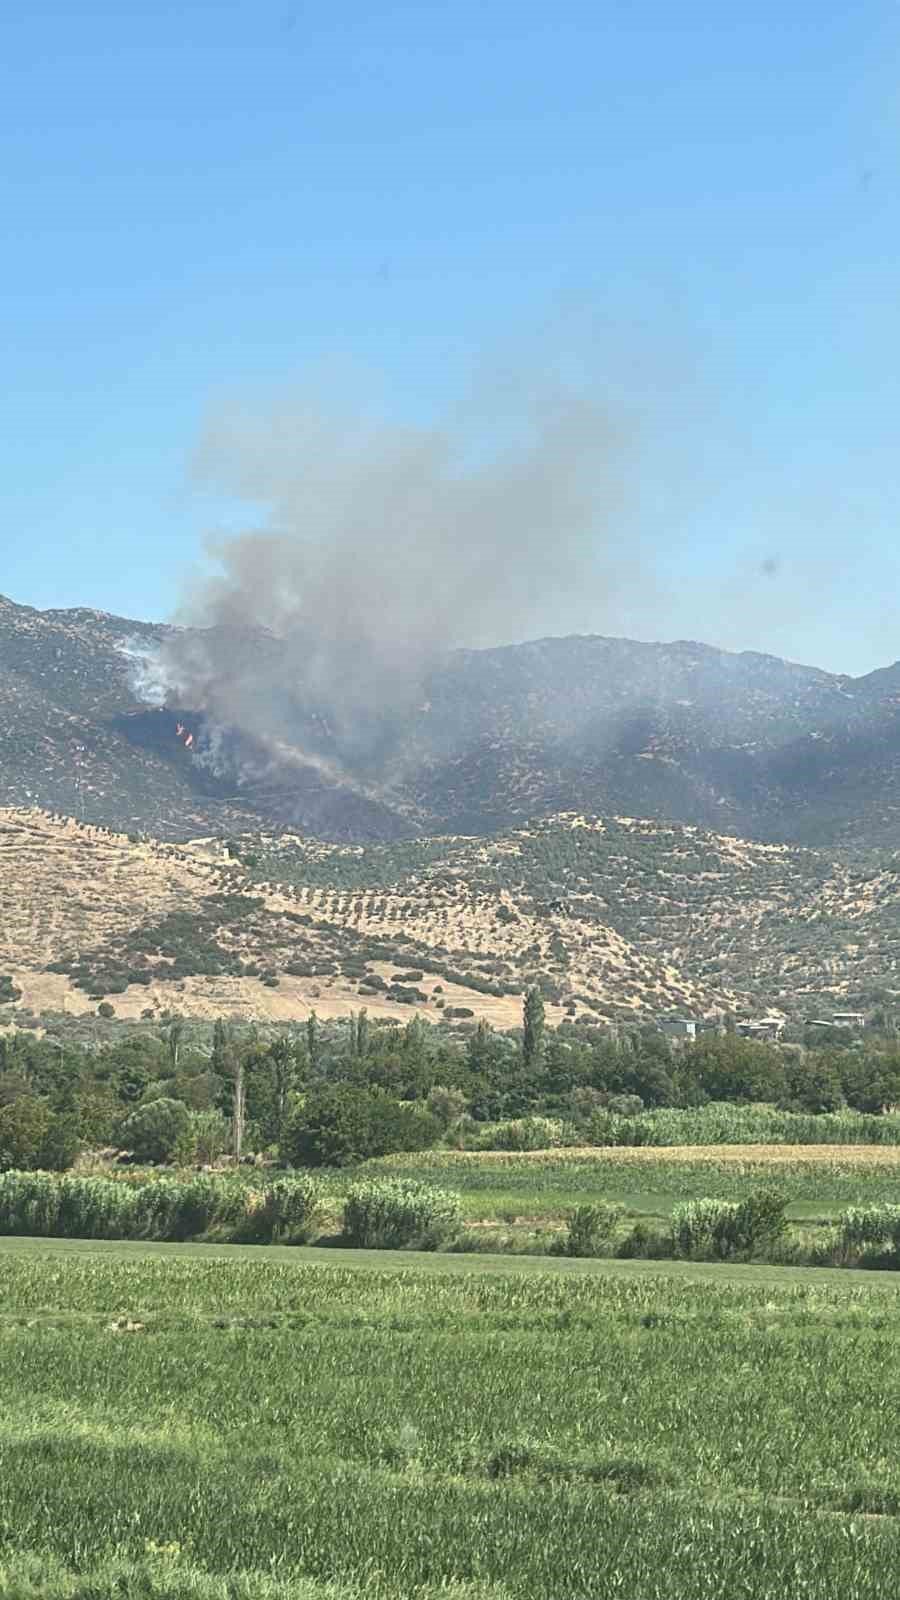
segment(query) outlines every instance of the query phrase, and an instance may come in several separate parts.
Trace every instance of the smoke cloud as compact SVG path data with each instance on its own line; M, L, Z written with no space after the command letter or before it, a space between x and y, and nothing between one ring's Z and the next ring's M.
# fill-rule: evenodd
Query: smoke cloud
M126 637L118 642L117 649L128 664L127 675L130 688L135 695L149 705L157 707L164 707L172 685L159 650L151 647L132 637Z
M311 402L282 403L255 417L235 408L207 424L193 467L202 486L248 503L260 512L257 528L210 541L216 573L198 583L180 618L191 627L168 638L150 681L168 683L168 701L203 711L211 722L251 737L284 759L323 763L322 776L389 779L404 720L421 706L429 674L454 647L515 640L531 633L570 595L583 597L586 584L612 583L620 559L634 572L635 552L623 519L623 462L629 445L598 404L582 391L532 383L507 391L502 427L481 402L441 426L421 427L326 415Z

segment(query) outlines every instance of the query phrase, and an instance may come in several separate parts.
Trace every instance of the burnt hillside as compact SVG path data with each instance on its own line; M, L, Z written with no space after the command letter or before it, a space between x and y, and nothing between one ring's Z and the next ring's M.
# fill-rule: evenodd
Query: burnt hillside
M300 751L283 752L207 725L201 707L148 708L130 676L122 641L153 651L170 630L87 610L39 612L0 598L0 805L37 805L119 828L175 839L274 823L335 840L386 840L444 832L482 834L559 810L655 818L710 827L744 837L856 848L895 847L900 803L900 664L854 679L752 653L734 654L696 643L650 644L594 637L549 639L501 649L455 652L432 674L412 710L384 709L385 731L367 752L365 771L354 771L336 739L311 706ZM188 748L179 725L194 736Z

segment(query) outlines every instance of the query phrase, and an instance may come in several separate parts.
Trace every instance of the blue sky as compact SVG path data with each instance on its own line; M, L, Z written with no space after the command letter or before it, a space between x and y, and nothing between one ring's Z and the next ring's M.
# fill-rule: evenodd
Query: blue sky
M206 423L231 406L262 415L322 382L351 413L361 394L393 420L427 426L455 407L475 374L505 363L530 371L577 360L580 379L626 434L623 510L585 532L584 582L576 596L549 598L541 630L700 638L860 673L899 656L896 596L900 574L900 107L900 7L893 3L595 0L384 3L53 3L40 0L4 15L0 76L2 426L0 430L1 592L37 606L91 605L133 616L171 615L212 529L245 527L266 514L196 480L191 464Z

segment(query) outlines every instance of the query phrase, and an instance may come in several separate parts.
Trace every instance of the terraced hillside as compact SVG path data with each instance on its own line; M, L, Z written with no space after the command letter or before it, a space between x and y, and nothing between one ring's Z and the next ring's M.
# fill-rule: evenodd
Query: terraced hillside
M432 883L384 892L376 889L348 894L341 886L345 851L295 839L258 841L259 856L245 844L203 840L180 846L141 841L38 812L0 811L0 966L31 1011L87 1010L106 999L122 1017L175 1008L185 1013L285 1018L315 1010L327 1017L366 1004L373 1015L408 1015L411 1006L435 1017L483 1016L498 1026L513 1026L520 1018L522 984L532 975L546 980L551 1016L561 1017L563 1003L610 1011L705 1003L710 997L680 982L675 971L602 924L578 924L579 966L568 957L577 925L569 919L567 946L540 911L514 908L509 895L490 886ZM286 877L260 877L260 863L279 855ZM576 1003L573 984L583 972L586 992ZM333 887L321 884L329 859L334 863ZM309 881L300 881L305 851L310 863Z
M365 1003L374 1016L407 1016L416 1008L436 1021L484 1017L499 1027L518 1023L523 987L536 981L544 990L552 1021L570 1015L609 1021L667 1013L775 1009L799 1018L833 1002L890 1003L898 984L900 869L890 858L863 867L830 860L821 853L741 841L689 827L567 814L489 840L455 837L370 846L337 846L288 834L256 834L175 844L124 836L37 811L11 809L0 812L0 977L23 1011L88 1011L105 1001L122 1017L178 1012L283 1019L307 1014L340 1015Z
M425 945L449 946L455 955L470 951L535 980L541 973L576 992L602 994L601 1004L640 1004L649 990L658 1011L669 1002L706 1009L719 1005L774 1006L792 1015L818 999L885 998L900 984L900 855L847 862L821 852L740 840L699 829L628 818L593 819L568 813L495 838L434 840L365 849L327 847L297 839L255 840L248 852L254 877L295 879L303 902L318 914L354 919L373 933L406 905L407 927Z

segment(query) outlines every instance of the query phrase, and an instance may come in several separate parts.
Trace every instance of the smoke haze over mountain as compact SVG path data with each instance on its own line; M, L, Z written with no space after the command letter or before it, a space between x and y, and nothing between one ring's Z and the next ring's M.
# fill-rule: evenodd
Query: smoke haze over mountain
M219 572L197 584L181 614L193 631L168 639L159 668L175 699L235 731L311 751L329 749L351 770L383 771L394 741L393 728L422 700L429 671L453 648L538 630L549 609L592 584L614 586L617 568L636 566L634 540L626 535L623 462L628 446L598 404L578 390L534 384L521 387L502 437L483 428L479 409L429 428L329 416L309 403L286 404L259 418L234 410L209 423L196 455L195 473L203 483L253 504L262 513L258 528L209 543Z

